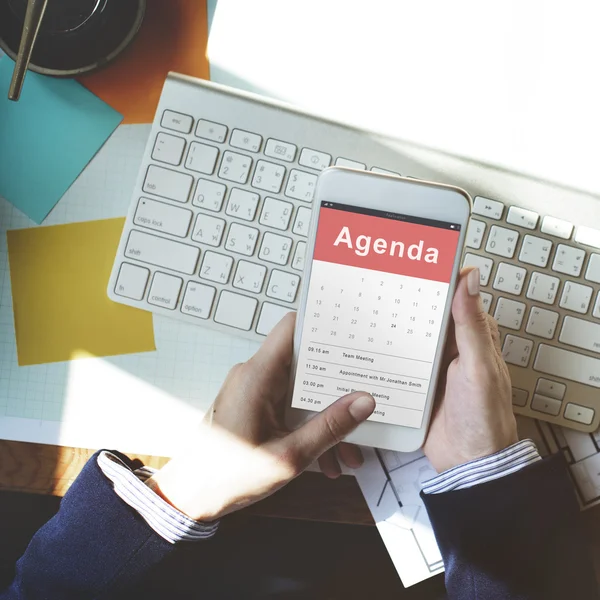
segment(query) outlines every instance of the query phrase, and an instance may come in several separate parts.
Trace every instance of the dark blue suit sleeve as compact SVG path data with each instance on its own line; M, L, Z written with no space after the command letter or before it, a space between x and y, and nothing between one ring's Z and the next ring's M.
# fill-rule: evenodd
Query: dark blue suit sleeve
M501 478L466 489L438 494L422 494L443 557L446 570L446 585L450 600L537 600L568 599L587 600L600 598L586 539L582 529L578 505L565 461L561 455L556 455Z
M8 589L0 592L1 600L72 600L99 599L108 598L128 587L171 553L174 547L155 533L137 513L116 495L109 480L101 472L94 455L88 462L61 502L59 512L35 534L25 553L17 563L15 579ZM126 464L131 465L133 461L117 453Z

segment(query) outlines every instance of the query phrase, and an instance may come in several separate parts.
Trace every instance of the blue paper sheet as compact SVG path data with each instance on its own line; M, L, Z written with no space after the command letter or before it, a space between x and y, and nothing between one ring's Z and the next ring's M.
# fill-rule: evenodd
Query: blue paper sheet
M6 99L14 64L10 57L4 56L0 61L0 194L38 224L40 224L123 119L121 115L74 80L52 78L31 72L27 73L20 100L14 103Z

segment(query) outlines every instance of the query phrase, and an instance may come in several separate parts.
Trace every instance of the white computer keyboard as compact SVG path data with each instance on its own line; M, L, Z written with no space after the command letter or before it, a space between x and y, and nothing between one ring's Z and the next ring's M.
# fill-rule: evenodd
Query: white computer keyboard
M324 167L335 165L437 180L436 173L409 161L393 142L380 136L333 123L269 100L185 76L170 74L165 84L142 163L108 287L109 297L118 302L261 341L286 312L297 309L316 176ZM463 264L481 268L482 296L487 310L497 318L501 331L504 356L511 369L515 412L585 431L597 430L600 419L600 231L586 226L576 228L568 221L538 214L532 208L487 198L480 182L469 190L475 198ZM444 176L444 183L464 184Z

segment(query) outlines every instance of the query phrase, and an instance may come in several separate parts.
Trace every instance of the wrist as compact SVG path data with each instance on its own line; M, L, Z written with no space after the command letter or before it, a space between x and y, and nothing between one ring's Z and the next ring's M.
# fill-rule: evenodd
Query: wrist
M427 456L435 470L439 473L479 460L503 451L518 442L518 436L516 430L508 432L505 435L497 436L490 435L485 441L477 442L467 439L457 443L445 445L435 448L426 448L426 452Z
M188 477L179 475L175 466L169 463L145 482L158 496L177 510L193 520L201 522L211 522L220 518L222 512L210 507L208 494L202 494L202 500L198 498L198 491L193 489Z

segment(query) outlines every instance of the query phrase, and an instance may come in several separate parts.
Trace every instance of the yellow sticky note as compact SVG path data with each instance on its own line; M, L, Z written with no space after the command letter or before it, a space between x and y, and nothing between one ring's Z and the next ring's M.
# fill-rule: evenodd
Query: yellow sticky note
M115 303L108 299L106 289L124 222L122 218L7 231L7 235L18 360L20 366L69 360L90 356L107 356L155 350L152 314L147 312Z

